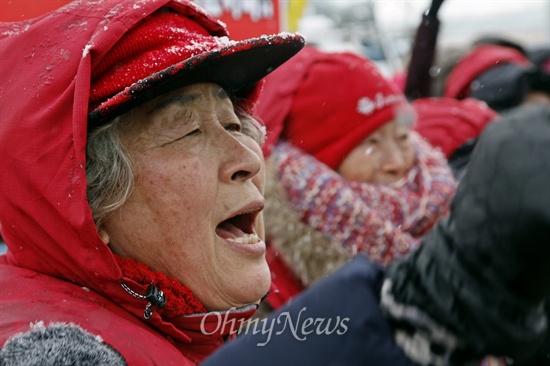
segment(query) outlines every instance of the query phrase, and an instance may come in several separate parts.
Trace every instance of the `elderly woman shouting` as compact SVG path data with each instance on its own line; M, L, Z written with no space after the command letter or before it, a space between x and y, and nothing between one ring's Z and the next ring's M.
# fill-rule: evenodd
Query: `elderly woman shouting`
M1 257L0 343L4 348L3 358L15 357L15 364L58 364L59 360L105 364L193 364L201 361L222 343L231 330L219 327L218 311L226 311L229 318L242 321L250 317L270 286L270 274L265 258L262 221L264 174L261 148L262 130L248 112L259 91L258 81L304 47L302 36L282 34L236 42L229 39L224 25L187 0L135 1L108 0L99 2L76 1L52 13L24 23L3 23L1 30L2 67L0 148L2 179L0 222L9 253Z

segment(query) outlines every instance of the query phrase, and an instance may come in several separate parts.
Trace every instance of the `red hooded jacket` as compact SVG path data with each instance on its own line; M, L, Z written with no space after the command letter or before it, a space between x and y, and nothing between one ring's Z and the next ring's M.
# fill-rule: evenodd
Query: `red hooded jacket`
M29 331L31 323L72 323L95 335L122 354L129 365L184 365L198 363L222 344L229 327L221 327L219 313L197 314L165 320L155 311L150 319L144 319L143 314L148 301L134 297L121 286L121 281L138 294L145 294L146 288L124 276L112 253L98 235L86 197L85 151L91 71L114 45L134 24L165 5L192 18L217 32L224 32L223 25L184 0L85 1L73 2L53 13L24 22L0 24L0 164L0 213L1 233L9 248L7 254L0 256L0 346L12 335ZM256 309L253 305L224 315L236 321L249 318Z

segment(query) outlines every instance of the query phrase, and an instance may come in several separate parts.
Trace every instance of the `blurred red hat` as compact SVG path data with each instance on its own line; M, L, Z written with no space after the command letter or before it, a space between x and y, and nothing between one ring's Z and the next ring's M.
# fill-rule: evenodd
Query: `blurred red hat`
M484 72L494 67L508 63L514 64L526 68L532 64L527 57L518 50L510 47L484 44L476 47L457 62L447 79L445 86L444 96L454 98L461 99L469 96L470 88L470 84L480 75Z
M496 112L489 108L485 103L473 98L468 98L461 100L450 98L440 97L442 98L422 98L414 100L411 104L417 113L418 118L414 129L433 146L442 150L448 160L454 151L470 139L477 138L486 126L498 116Z
M281 138L285 139L334 169L336 169L346 155L375 130L392 119L405 110L414 113L402 93L395 84L383 77L375 64L365 57L350 52L336 53L325 53L313 47L307 47L297 55L266 78L263 90L258 100L257 113L266 125L268 134L264 152L268 155L272 146Z

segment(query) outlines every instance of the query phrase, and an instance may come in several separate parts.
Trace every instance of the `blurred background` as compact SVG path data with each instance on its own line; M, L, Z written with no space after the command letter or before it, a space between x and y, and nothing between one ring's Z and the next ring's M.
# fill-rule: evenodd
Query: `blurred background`
M430 6L431 0L311 0L299 2L304 4L304 9L298 20L296 30L305 35L308 42L317 44L322 48L331 50L346 49L361 52L377 62L385 73L392 74L406 68L411 46L422 15ZM496 36L512 40L526 47L550 47L550 1L546 0L445 0L441 6L438 15L440 26L437 45L438 53L445 53L447 49L458 49L466 47L476 39L486 36Z
M411 45L423 12L429 8L432 0L193 0L199 5L226 23L234 40L282 31L297 31L304 35L308 42L328 50L353 50L364 54L377 62L384 73L391 75L406 68ZM526 47L550 47L550 0L445 0L437 16L441 23L438 38L438 52L465 47L477 38L484 36L497 36L507 38ZM70 0L0 0L0 21L25 21L67 4Z

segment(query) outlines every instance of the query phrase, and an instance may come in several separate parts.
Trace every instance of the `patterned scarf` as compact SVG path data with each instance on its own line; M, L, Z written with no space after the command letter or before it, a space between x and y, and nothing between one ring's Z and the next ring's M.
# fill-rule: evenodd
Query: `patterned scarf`
M447 214L450 201L456 189L456 183L444 157L440 151L434 149L417 134L411 131L411 136L416 153L416 158L413 166L405 177L399 181L390 185L382 185L347 181L336 172L314 158L288 143L282 142L275 146L272 154L278 171L280 182L287 194L288 199L304 223L354 253L361 251L367 254L374 262L385 265L394 258L407 254L418 245L419 238L433 227L438 220Z

